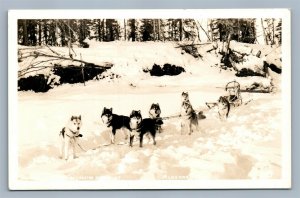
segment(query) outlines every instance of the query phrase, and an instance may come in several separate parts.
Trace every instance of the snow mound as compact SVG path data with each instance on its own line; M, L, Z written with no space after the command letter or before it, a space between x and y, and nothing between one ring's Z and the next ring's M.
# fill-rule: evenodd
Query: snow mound
M132 44L132 42L110 42L97 45L90 43L91 48L82 49L78 47L78 52L82 51L82 58L89 58L92 63L111 62L114 66L103 74L107 75L106 80L89 81L84 84L64 84L54 88L45 93L26 92L22 91L18 92L18 142L19 160L18 179L23 180L42 181L55 179L66 180L135 180L144 179L151 180L172 179L176 180L195 179L230 179L281 178L281 146L282 97L280 91L271 94L242 92L243 105L230 109L228 120L220 121L217 109L209 109L205 106L205 102L216 102L220 96L225 94L225 85L229 82L235 80L240 83L242 90L257 81L267 87L271 80L263 77L236 77L233 71L221 70L213 66L220 61L220 57L212 52L204 54L203 59L195 59L189 55L181 53L174 43L161 43L149 42ZM101 112L104 107L113 108L113 112L120 115L129 115L132 110L141 110L143 118L147 118L151 103L159 103L162 111L161 116L165 118L161 133L156 134L157 146L145 140L143 148L139 148L139 142L135 141L131 149L122 131L117 131L115 144L110 144L110 135L111 128L107 128L101 121ZM79 157L75 159L63 160L59 158L60 141L59 132L72 115L81 115L83 123L81 130L83 137L79 139L79 144L85 149L76 148ZM188 91L191 104L197 112L202 111L207 118L199 121L199 130L189 135L181 135L181 117L168 118L178 114L181 109L181 91ZM183 66L186 71L176 76L167 76L155 77L143 72L143 69L152 67L154 63L162 65L166 63ZM123 77L110 79L109 72ZM275 83L280 83L281 76L277 74Z

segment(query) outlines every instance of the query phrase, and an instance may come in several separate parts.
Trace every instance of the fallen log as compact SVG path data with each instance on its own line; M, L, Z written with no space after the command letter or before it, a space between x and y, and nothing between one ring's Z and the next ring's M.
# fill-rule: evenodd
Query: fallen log
M190 44L180 45L180 44L174 48L179 48L191 46L200 45L200 46L203 45L207 45L213 43L211 42L206 42L208 43L204 43Z
M245 89L239 91L241 92L254 93L272 93L268 90L243 90Z
M56 56L47 54L40 52L34 51L34 54L38 56L42 56L52 58L59 58L59 59L72 61L86 64L91 65L96 65L93 63L84 61L79 59L69 58L61 56ZM99 66L97 67L102 67L103 69L107 69L113 66L111 65L113 64L109 64L106 66Z

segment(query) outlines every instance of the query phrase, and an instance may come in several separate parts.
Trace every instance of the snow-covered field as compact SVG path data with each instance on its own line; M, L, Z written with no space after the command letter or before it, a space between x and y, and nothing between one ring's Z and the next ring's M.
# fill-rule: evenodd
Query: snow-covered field
M215 102L219 96L226 94L223 88L229 81L236 80L244 87L256 78L258 82L266 79L259 77L251 77L239 78L235 76L233 71L221 70L214 66L219 63L220 58L213 53L203 54L203 59L195 59L188 54L184 54L171 43L133 43L111 42L91 45L89 49L74 49L81 52L83 57L95 62L113 62L114 67L106 72L119 74L121 78L87 82L85 86L81 84L65 84L50 90L46 93L18 92L18 151L19 169L18 176L20 180L43 181L79 179L83 180L144 179L148 180L177 179L280 179L282 169L282 146L281 142L282 120L282 100L280 88L276 93L267 94L261 93L242 93L243 102L248 103L232 109L226 121L220 121L215 110L210 110L205 106L205 102ZM141 110L143 117L148 117L148 113L151 103L159 102L162 112L162 117L178 114L180 110L181 91L189 91L191 104L198 111L202 110L206 116L205 120L200 120L200 130L190 135L180 135L180 118L164 119L163 132L157 135L157 146L146 140L142 149L136 141L131 149L121 133L117 133L115 145L109 145L109 130L103 124L100 117L103 107L112 107L115 114L129 115L132 110ZM59 158L59 151L60 145L59 132L71 116L81 114L83 123L81 132L84 136L78 141L87 152L77 148L80 157L66 161ZM177 76L155 77L143 72L143 68L148 68L155 63L160 64L168 63L183 66L187 71ZM273 76L276 86L281 87L281 75Z

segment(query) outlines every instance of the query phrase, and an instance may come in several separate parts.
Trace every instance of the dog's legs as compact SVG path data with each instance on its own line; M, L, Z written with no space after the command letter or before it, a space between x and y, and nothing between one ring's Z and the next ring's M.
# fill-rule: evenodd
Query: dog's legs
M191 135L192 131L192 123L191 121L188 125L187 123L187 130L189 135Z
M156 126L156 130L158 133L162 133L162 129L161 125L157 124L156 124L155 128Z
M184 133L184 125L185 127L183 120L181 123L181 135L185 134Z
M125 140L129 139L128 138L128 133L127 129L124 128L122 129L124 134Z
M60 154L60 158L63 159L64 157L64 151L65 143L65 139L61 134L61 143Z
M199 133L200 131L200 129L198 121L196 123L196 129Z
M226 117L227 119L230 111L230 104L228 103L227 114L226 112Z
M219 112L219 118L222 122L223 120L224 122L225 118L223 114Z
M77 158L75 147L76 147L77 142L76 138L73 138L72 143L73 157L73 159Z
M112 129L112 131L110 135L112 145L113 144L115 144L115 139L116 129Z
M132 144L135 137L135 130L131 130L130 133L130 139L129 146L132 147Z
M194 120L195 124L194 122L194 127L196 132L200 132L199 123L197 116L197 114Z
M140 134L140 147L143 147L143 134Z
M65 139L64 144L64 159L67 160L68 160L69 153L70 139L69 137L65 136L64 141Z
M130 135L130 141L129 146L132 147L133 139L134 139L134 135Z
M155 131L151 133L151 134L153 141L153 145L156 145L155 135Z
M222 120L222 116L220 111L219 109L218 116L219 114L219 119Z
M144 134L144 137L145 135L148 140L148 145L151 140L150 133L149 131L148 133ZM152 134L151 135L152 137Z

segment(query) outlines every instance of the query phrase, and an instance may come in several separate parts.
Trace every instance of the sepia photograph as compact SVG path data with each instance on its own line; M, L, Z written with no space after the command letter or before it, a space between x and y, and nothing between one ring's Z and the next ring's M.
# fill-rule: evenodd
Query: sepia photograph
M290 11L286 9L244 9L200 10L10 10L8 14L9 98L9 190L148 189L218 189L291 188L291 43Z

